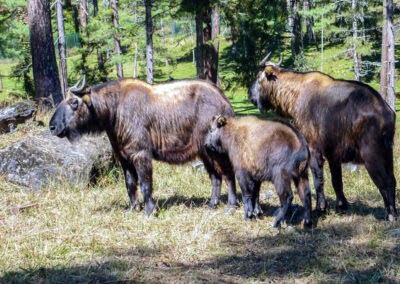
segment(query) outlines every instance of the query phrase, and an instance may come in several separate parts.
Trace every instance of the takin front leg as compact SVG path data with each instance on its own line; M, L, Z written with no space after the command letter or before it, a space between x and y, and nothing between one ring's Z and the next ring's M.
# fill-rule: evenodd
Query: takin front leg
M238 170L237 175L238 182L242 192L242 196L244 211L244 218L246 221L251 219L252 218L253 218L255 206L255 184L250 176L244 171Z
M302 202L305 211L304 216L304 227L311 227L312 225L311 217L312 207L311 191L309 185L308 176L307 172L304 173L299 176L301 177L295 178L293 179L299 196Z
M364 161L367 170L371 178L375 184L378 188L383 198L386 210L386 214L385 219L391 221L396 220L398 215L395 204L396 194L396 180L393 171L393 154L390 150L382 149L378 148L372 151L371 149L361 148L361 156Z
M235 176L233 171L229 171L229 173L223 176L224 180L227 185L228 191L228 198L227 211L228 213L233 211L234 210L238 207L236 193L236 187Z
M327 204L324 192L324 180L323 171L324 159L320 151L318 151L314 149L310 149L311 154L310 159L310 167L312 172L315 190L316 190L316 210L322 213L326 212L327 206Z
M133 165L129 165L128 161L122 160L121 159L121 163L123 170L125 178L125 182L128 195L130 204L129 205L129 211L133 210L134 209L138 211L140 211L140 203L138 199L137 186L138 178L136 170Z
M155 203L152 197L152 162L151 157L147 152L143 151L134 155L132 160L137 173L142 194L145 204L145 215L150 216L154 209Z
M335 191L336 197L336 204L335 209L337 213L341 213L345 212L348 208L348 202L344 195L343 190L342 171L341 162L340 160L328 159L328 162L331 173L331 178L333 187Z
M254 205L254 215L257 217L261 217L263 214L263 212L259 203L259 198L260 192L261 182L255 182L254 187L253 201Z

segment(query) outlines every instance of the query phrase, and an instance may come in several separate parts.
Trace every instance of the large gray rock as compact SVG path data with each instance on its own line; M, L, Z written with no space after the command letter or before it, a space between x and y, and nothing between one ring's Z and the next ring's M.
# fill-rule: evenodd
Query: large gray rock
M35 103L31 101L24 101L8 106L4 108L0 109L0 133L4 133L12 131L16 128L18 124L23 123L27 120L31 118L35 115L37 109Z
M97 137L84 137L79 141L72 145L66 138L61 139L51 135L48 130L40 134L17 142L0 150L0 174L4 175L8 181L36 189L55 183L70 184L70 185L81 184L88 184L96 173L98 173L110 167L112 162L112 152L110 144L107 138L103 136Z

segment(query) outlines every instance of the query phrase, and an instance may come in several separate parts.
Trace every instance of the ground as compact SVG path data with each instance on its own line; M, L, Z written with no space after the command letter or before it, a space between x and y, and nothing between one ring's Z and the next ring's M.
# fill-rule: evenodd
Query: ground
M325 168L326 192L331 209L326 216L317 218L314 211L315 228L304 231L298 220L298 212L279 230L272 228L273 214L278 206L278 200L271 184L263 183L261 195L264 217L260 220L244 222L241 207L231 214L225 213L227 195L225 186L223 190L223 204L214 210L207 209L206 203L211 193L211 184L203 168L195 169L189 164L182 166L174 166L154 162L154 196L157 201L157 214L148 218L142 212L128 212L126 191L120 169L116 168L100 179L97 185L71 187L55 184L43 190L35 192L17 185L11 184L0 178L0 283L106 283L123 282L168 283L210 282L229 283L256 283L260 282L285 283L349 282L353 283L400 282L400 221L390 223L383 220L384 216L383 199L362 166L351 172L344 166L343 175L345 193L351 204L347 214L339 215L334 213L334 192L331 185L329 169ZM258 114L257 110L247 102L244 89L227 92L237 114ZM28 124L15 133L0 136L0 147L47 128ZM397 130L395 142L395 175L400 185L400 134ZM191 63L183 63L174 73L174 78L190 77L194 69ZM300 204L297 195L294 202ZM316 198L313 194L313 208Z

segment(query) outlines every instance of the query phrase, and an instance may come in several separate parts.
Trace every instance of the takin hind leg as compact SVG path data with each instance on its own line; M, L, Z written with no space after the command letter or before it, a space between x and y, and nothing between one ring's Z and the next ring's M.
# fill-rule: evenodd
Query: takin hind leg
M273 224L273 227L277 228L280 227L281 223L286 217L288 210L290 207L293 199L293 195L290 186L291 179L289 175L285 169L283 169L280 174L274 178L273 182L280 200L281 207L280 208Z
M374 150L369 147L363 147L360 152L362 159L364 160L365 166L371 178L375 184L378 188L383 198L386 210L386 214L385 219L390 221L394 221L398 216L395 204L396 194L395 190L396 186L396 180L393 171L393 154L392 150L382 149L376 146Z
M316 210L323 213L326 212L327 206L327 204L324 192L324 180L323 171L324 159L322 154L320 151L310 148L310 167L312 172L315 190L316 190Z
M139 181L142 194L144 199L145 205L145 215L150 216L153 211L155 207L155 203L152 197L152 162L151 157L146 151L142 151L133 156L133 163L136 169Z
M125 183L129 199L130 204L129 205L129 211L134 210L140 211L140 203L138 199L137 187L138 177L136 170L133 165L130 165L128 161L124 160L121 160L121 163L123 170L125 178Z
M293 178L294 183L297 189L298 194L302 202L305 211L304 216L304 227L311 227L312 225L311 216L312 208L311 191L309 185L308 176L307 172L306 172L297 177Z
M337 213L341 213L345 212L348 208L348 202L345 196L343 191L342 170L341 162L340 160L328 159L329 167L330 167L332 184L335 191L336 197L336 204L335 209Z

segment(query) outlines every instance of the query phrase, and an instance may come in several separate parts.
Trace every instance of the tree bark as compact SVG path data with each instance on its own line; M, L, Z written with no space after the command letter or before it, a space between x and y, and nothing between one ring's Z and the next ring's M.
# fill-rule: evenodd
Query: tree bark
M30 42L35 91L35 99L39 104L42 103L41 99L51 96L55 105L57 105L63 100L61 89L56 60L52 30L49 0L28 0L28 17L30 33Z
M197 78L200 79L204 79L204 70L203 41L204 36L203 33L203 13L201 9L197 9L196 12L195 18L196 30L196 52L195 50L196 58L196 64Z
M3 90L2 76L0 74L0 92L4 91Z
M87 0L80 0L78 5L79 5L78 10L79 20L82 34L83 33L85 33L88 20L88 5Z
M388 65L388 46L387 13L387 0L383 0L383 17L382 36L382 40L381 61L381 66L380 81L381 79L380 88L380 92L382 96L386 101L387 97L387 77L388 69L387 71Z
M119 34L118 30L119 26L117 0L111 0L111 7L113 11L113 24L116 30L115 34L114 35L114 54L118 56L121 55L121 50ZM118 62L117 64L116 62L116 71L118 79L123 77L123 72L122 63Z
M387 44L388 52L388 63L387 72L388 70L387 79L387 96L386 100L391 108L395 111L395 98L396 100L395 91L395 48L394 37L393 14L393 0L387 0L387 4L386 8L387 12L387 30L388 46Z
M355 80L360 80L360 63L358 59L357 49L358 31L358 26L357 19L358 13L356 12L357 10L357 6L358 0L352 0L352 9L354 14L353 15L353 21L352 25L353 33L353 52L354 68L354 72Z
M212 48L212 56L211 75L211 81L218 85L218 78L219 46L219 41L218 37L220 33L220 15L219 4L215 3L213 8L212 11L211 22L212 20L212 39L213 43Z
M66 46L65 37L64 24L63 9L61 0L55 0L57 1L56 6L57 15L58 35L58 44L59 58L60 72L61 88L63 97L65 99L68 86L67 77L67 73L66 50Z
M204 73L205 71L205 79L212 82L213 81L212 72L212 68L214 55L214 51L212 43L212 29L211 18L212 10L210 6L209 0L205 0L204 2L203 17L203 27L204 25L203 34L203 40L204 38L203 48L204 64L205 68Z
M166 44L165 39L164 26L162 18L161 18L160 22L161 30L161 37L163 49L166 50ZM168 67L169 66L169 62L168 57L166 54L164 60L165 61L165 65Z
M287 0L288 20L289 29L291 41L291 47L292 57L294 61L297 55L298 55L302 52L303 48L302 30L301 23L301 18L299 12L298 13L299 7L299 1L297 0Z
M98 15L98 0L93 0L93 15L94 17Z
M150 0L144 0L145 10L145 14L146 14L145 18L146 34L146 54L147 76L147 82L151 84L152 84L154 79L153 62L153 25L151 12L152 8L152 1Z

